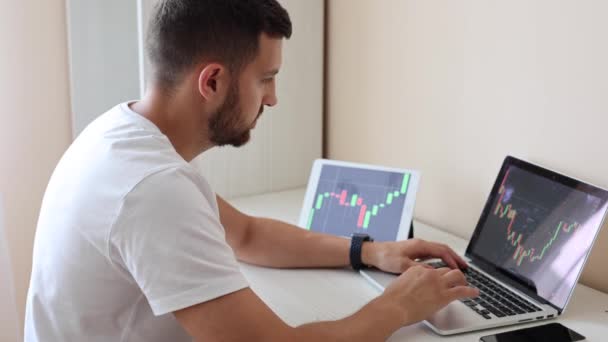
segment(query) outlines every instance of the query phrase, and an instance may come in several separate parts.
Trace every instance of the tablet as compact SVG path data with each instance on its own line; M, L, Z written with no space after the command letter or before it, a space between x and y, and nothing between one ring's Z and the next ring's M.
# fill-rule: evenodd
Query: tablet
M420 179L420 172L416 170L401 169L331 160L319 159L314 162L311 173L299 221L299 226L312 231L326 233L349 238L354 233L364 233L369 235L376 241L394 241L407 239L412 221L415 201Z

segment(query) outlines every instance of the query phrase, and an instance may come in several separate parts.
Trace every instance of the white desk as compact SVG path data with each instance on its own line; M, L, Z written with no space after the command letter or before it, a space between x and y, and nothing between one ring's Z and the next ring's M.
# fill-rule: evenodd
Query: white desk
M284 321L291 325L296 325L321 320L334 320L348 316L379 294L366 280L351 270L337 269L277 270L242 264L242 269L253 289ZM564 314L557 321L586 336L588 341L608 341L608 295L579 284ZM236 199L230 201L234 206L247 213L254 215L274 218L293 223L297 222L304 194L304 189ZM388 341L478 341L481 336L513 329L517 326L470 333L447 337L438 336L421 323L399 329ZM419 222L415 222L415 236L428 240L439 241L448 244L459 253L464 253L467 241ZM544 324L555 320L549 320L525 325Z

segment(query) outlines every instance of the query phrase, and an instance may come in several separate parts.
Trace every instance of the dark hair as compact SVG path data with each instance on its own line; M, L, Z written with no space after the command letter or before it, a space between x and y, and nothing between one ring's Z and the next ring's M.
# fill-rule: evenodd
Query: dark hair
M146 50L150 60L155 81L165 88L174 87L189 69L204 59L225 63L231 72L237 72L257 55L259 47L259 38L262 33L278 38L290 38L292 31L292 25L287 11L275 0L161 0L157 4L149 24L146 41Z

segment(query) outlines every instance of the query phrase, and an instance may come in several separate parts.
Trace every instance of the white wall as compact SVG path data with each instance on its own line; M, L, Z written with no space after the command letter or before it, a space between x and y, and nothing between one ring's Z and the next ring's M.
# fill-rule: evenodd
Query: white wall
M282 68L279 74L277 87L278 105L273 108L267 108L252 134L252 141L244 147L237 149L228 147L216 149L203 154L194 162L219 194L228 198L238 196L295 188L306 184L313 160L322 156L323 71L324 0L278 0L290 13L293 24L293 37L284 43Z
M545 165L602 186L608 186L608 159L606 153L605 132L608 125L608 42L606 38L608 2L600 0L573 1L569 0L458 0L331 0L329 4L329 108L329 156L335 158L421 169L423 176L415 213L418 219L466 237L471 234L503 158L510 153ZM604 266L608 259L608 230L605 226L584 273L583 281L608 292L608 275Z
M237 150L229 147L209 151L193 161L218 193L227 198L292 188L305 185L313 159L321 157L322 148L323 64L324 0L279 0L290 13L294 26L294 36L284 44L284 63L278 78L277 94L280 104L275 108L267 109L253 133L252 141L246 146ZM150 15L157 0L99 0L83 2L79 0L69 0L72 100L76 135L93 119L118 102L138 98L141 78L144 85L148 77L149 65L140 48ZM138 13L142 15L138 31Z
M2 106L0 113L0 192L4 195L5 230L13 273L14 285L21 327L31 266L32 243L42 196L51 173L70 140L69 98L65 4L63 0L22 0L18 1L3 1L0 13L0 99ZM0 330L4 330L5 321L3 317L0 321ZM2 306L8 305L3 301Z
M118 103L140 98L137 4L135 0L67 0L69 37L71 99L73 116L73 137L77 136L92 120Z

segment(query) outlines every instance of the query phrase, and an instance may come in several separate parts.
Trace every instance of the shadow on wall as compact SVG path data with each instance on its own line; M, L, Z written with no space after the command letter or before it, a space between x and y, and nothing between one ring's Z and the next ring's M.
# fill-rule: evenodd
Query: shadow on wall
M586 285L603 292L608 293L608 272L602 271L598 272L598 270L605 270L607 266L605 266L608 261L608 241L608 218L604 223L594 244L592 251L586 264L580 281Z
M12 269L9 256L8 245L5 232L2 196L0 195L0 282L0 303L4 303L0 307L0 317L3 317L0 321L0 341L13 342L22 341L21 332L18 322L18 317L16 304Z

